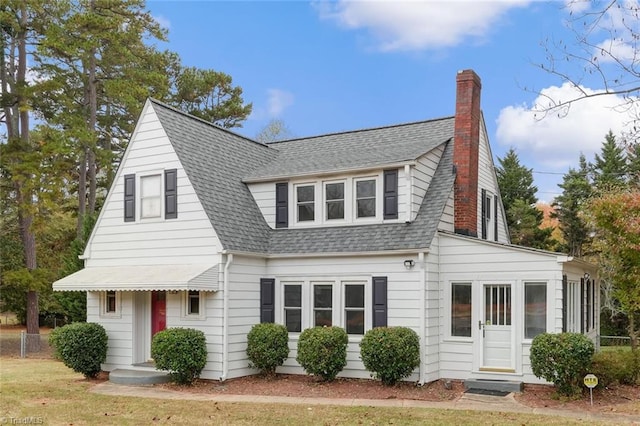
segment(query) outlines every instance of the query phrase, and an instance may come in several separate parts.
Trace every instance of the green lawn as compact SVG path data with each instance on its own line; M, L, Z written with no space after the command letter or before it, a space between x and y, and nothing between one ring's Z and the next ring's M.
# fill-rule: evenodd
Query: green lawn
M166 424L267 425L295 425L392 424L396 425L411 424L538 424L551 425L582 424L573 419L524 414L421 409L366 407L345 407L242 403L224 403L178 400L159 400L147 398L117 397L94 394L89 391L93 384L83 379L81 375L74 373L58 361L37 359L19 359L2 357L0 361L0 422L7 424L30 417L31 423L87 425L102 424L132 425L157 423Z

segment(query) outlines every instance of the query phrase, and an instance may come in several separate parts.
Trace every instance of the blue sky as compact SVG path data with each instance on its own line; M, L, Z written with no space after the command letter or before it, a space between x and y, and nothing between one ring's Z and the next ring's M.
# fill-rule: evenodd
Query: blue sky
M510 147L515 148L523 164L533 169L539 199L550 202L560 191L557 184L568 167L576 165L581 151L591 160L610 128L618 135L629 120L626 115L612 109L621 100L609 96L575 104L564 118L552 115L540 121L529 110L542 99L535 94L540 91L556 99L567 99L572 89L534 64L545 63L545 51L541 44L545 39L572 41L572 36L565 26L570 13L564 2L516 0L473 1L347 2L271 2L167 1L151 0L146 4L152 14L169 32L168 48L178 53L186 66L215 69L231 75L235 84L243 88L245 102L253 102L253 112L238 133L253 138L271 119L282 119L294 136L306 136L416 121L454 115L455 75L461 69L474 69L482 79L482 107L494 156L501 158ZM601 90L598 80L582 80L585 90ZM589 3L572 4L573 11L588 9ZM568 64L567 69L579 73L579 64Z

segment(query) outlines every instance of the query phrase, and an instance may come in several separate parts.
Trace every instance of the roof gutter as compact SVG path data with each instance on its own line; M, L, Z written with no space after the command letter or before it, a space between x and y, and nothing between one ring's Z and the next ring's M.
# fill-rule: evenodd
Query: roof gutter
M392 255L415 254L417 249L420 252L429 253L429 247L416 247L418 248L395 250L387 250L358 252L336 252L316 253L292 253L270 254L229 250L223 251L223 254L233 254L250 257L265 259L290 258L307 258L330 257L334 257L357 256L361 257L387 255Z

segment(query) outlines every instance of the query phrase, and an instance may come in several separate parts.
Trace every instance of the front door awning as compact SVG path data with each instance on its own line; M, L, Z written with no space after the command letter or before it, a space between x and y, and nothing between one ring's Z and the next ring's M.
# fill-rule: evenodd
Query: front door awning
M185 265L145 265L101 267L87 267L53 283L53 291L185 291L189 290L208 291L215 291L219 290L218 281L218 265L204 264L189 264Z

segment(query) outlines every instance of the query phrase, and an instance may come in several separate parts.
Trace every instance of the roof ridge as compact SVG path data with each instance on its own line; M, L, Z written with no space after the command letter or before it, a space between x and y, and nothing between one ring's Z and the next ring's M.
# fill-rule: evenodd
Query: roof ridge
M450 120L455 118L455 116L448 116L431 119L409 122L388 125L373 127L334 132L314 135L305 137L300 137L284 140L271 142L267 144L268 146L284 143L318 138L356 133L363 132L380 130L401 127L438 121Z
M238 133L232 131L226 128L219 126L214 123L208 121L183 111L166 103L152 97L148 97L149 101L172 111L185 117L202 123L214 128L225 132L263 147L269 148L268 144L265 144Z

